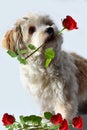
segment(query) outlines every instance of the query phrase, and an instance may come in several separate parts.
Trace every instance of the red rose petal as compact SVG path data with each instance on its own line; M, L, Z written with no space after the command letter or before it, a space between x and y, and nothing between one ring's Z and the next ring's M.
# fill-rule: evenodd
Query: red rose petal
M65 28L69 30L78 29L77 24L77 23L71 16L67 16L62 22L62 23L64 27Z
M13 124L15 121L15 120L14 116L10 115L7 113L5 113L2 118L2 121L4 126Z
M63 118L62 120L62 116L59 112L57 115L53 115L50 120L54 125L58 125L57 124L62 122Z
M59 130L68 130L68 125L67 120L64 119L61 124Z
M75 128L82 128L83 124L82 119L82 117L78 116L80 117L77 117L73 118L72 123L73 124Z

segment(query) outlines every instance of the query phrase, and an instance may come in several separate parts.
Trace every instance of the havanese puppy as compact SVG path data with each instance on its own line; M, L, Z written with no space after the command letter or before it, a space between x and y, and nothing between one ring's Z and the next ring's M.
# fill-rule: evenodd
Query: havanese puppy
M17 52L18 49L23 49L28 48L29 43L31 43L36 47L38 48L41 44L45 45L38 51L29 58L27 59L29 64L25 65L21 64L21 78L24 85L31 94L39 101L41 108L42 112L48 111L54 113L52 114L61 113L63 117L69 121L71 121L74 116L78 113L78 108L82 110L81 106L87 101L87 60L78 55L74 53L68 53L62 50L61 47L63 40L62 35L58 35L58 29L54 22L51 20L49 16L45 15L36 14L30 13L30 14L18 20L12 29L8 31L4 37L2 42L3 46L7 49L10 49L16 52ZM55 53L55 57L47 68L44 67L45 62L45 58L44 54L46 49L50 47L54 49Z

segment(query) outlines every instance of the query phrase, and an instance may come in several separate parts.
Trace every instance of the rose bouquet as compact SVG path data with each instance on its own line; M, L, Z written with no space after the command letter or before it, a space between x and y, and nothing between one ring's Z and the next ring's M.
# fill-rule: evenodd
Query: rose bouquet
M82 117L79 116L72 119L71 123L68 123L66 119L63 119L62 115L59 113L55 115L53 115L53 114L49 112L45 112L44 114L44 118L43 118L40 116L33 115L27 116L19 116L19 122L17 121L16 120L14 116L12 115L7 114L9 113L5 113L2 118L3 125L9 130L67 130L71 127L80 129L81 130L82 130L83 123L82 121ZM20 63L27 64L27 59L40 49L42 46L43 48L43 43L40 47L36 48L34 45L30 44L29 44L28 48L32 50L32 53L31 53L24 58L21 56L24 54L28 54L28 50L18 50L18 54L17 54L11 50L8 50L7 53L12 57L16 57ZM58 33L59 36L61 34L63 30L67 29L68 30L78 29L76 21L70 16L68 16L63 20L62 21L63 29L61 29ZM45 50L45 55L46 59L45 66L47 68L55 56L55 52L54 52L53 48L49 48Z
M61 114L59 113L55 115L51 115L53 114L49 112L45 112L44 115L44 119L40 116L33 115L27 116L19 116L19 120L20 119L18 123L13 115L9 115L8 113L5 113L2 118L2 121L5 127L9 130L68 130L70 127L77 128L80 130L82 130L83 122L82 123L82 118L80 116L73 118L71 123L68 123L66 119L63 119ZM46 119L45 120L45 121L42 120Z

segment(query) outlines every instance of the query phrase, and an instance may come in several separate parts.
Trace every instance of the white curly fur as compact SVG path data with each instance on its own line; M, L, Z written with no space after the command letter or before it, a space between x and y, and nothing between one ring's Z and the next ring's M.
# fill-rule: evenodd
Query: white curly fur
M62 36L56 36L57 37L53 40L48 42L47 44L48 44L41 53L38 54L38 52L34 55L28 59L28 65L21 65L22 72L21 77L23 82L25 86L32 94L32 95L36 97L41 105L42 112L47 111L49 111L55 113L61 113L63 117L67 119L67 120L71 120L73 116L77 113L77 105L78 107L77 96L76 97L78 90L77 80L75 76L76 68L76 67L74 63L74 60L72 56L62 51L61 50ZM34 26L39 25L35 34L33 34L31 42L32 43L36 46L38 47L39 46L44 42L45 38L44 38L46 34L42 33L50 26L48 25L42 25L45 24L45 23L38 25L39 22L42 18L47 19L47 16L41 16L35 15L37 16L32 15L33 17L32 22L34 19ZM50 66L46 69L44 67L45 59L44 52L45 48L47 48L50 47L54 48L56 55L55 59L52 62ZM59 34L58 33L57 27L52 25L54 29L55 33L55 35ZM24 38L25 40L26 31L25 29L24 34L25 32ZM37 19L34 18L37 17Z

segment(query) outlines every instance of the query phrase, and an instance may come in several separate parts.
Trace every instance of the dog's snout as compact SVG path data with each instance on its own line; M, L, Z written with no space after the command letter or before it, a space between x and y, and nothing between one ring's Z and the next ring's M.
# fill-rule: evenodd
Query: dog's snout
M47 28L45 32L49 34L49 35L53 35L54 33L54 29L52 27L48 27L50 28Z

